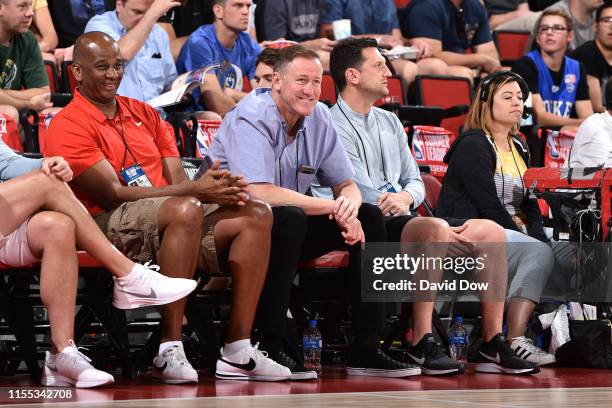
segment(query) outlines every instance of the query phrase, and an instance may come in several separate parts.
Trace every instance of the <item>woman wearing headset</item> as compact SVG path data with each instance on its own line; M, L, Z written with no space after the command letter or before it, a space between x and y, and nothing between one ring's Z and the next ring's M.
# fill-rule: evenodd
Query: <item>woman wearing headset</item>
M524 110L523 102L529 95L528 86L519 75L510 71L499 71L490 75L483 80L466 119L465 130L453 144L444 159L448 166L436 211L436 216L445 217L490 219L505 228L508 242L508 271L511 281L508 292L507 323L507 338L512 348L518 355L526 360L542 365L554 362L554 355L544 352L524 336L525 327L542 293L554 265L554 255L544 231L542 218L536 200L529 198L523 180L523 175L529 165L529 153L525 142L516 135Z

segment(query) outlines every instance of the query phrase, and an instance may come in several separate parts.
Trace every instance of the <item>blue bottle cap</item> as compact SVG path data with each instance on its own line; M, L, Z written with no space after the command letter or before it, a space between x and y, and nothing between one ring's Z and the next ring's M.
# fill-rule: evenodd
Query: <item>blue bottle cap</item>
M456 316L455 319L455 323L462 323L463 321L463 320L462 316Z
M312 327L316 327L317 325L317 320L310 320L309 322L309 326Z

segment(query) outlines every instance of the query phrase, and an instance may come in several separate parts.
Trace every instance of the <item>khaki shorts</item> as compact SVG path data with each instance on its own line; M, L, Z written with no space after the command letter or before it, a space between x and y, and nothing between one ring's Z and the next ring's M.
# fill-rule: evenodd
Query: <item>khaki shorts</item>
M139 200L132 202L127 202L112 211L94 216L95 221L108 238L122 253L135 262L144 263L151 260L155 263L159 264L159 256L160 242L158 221L160 208L164 202L173 197L160 197ZM217 221L219 205L213 204L203 204L204 217L198 261L198 267L205 269L208 273L219 273L220 269L214 242L213 228Z

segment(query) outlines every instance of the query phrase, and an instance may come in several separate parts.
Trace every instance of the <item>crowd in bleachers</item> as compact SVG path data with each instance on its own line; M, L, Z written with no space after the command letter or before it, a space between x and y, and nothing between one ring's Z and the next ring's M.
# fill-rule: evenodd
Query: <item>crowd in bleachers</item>
M300 264L335 250L348 250L347 295L351 310L353 339L347 358L346 375L391 377L462 374L466 368L442 349L432 332L436 291L424 291L412 301L412 326L403 362L381 351L379 336L384 322L384 303L364 301L363 242L415 243L430 257L483 257L489 260L471 278L491 285L481 294L482 338L473 362L478 373L535 374L556 359L525 336L527 324L558 265L570 264L571 243L552 240L541 210L523 180L528 167L553 162L560 167L566 157L545 158L546 135L555 130L575 141L568 165L584 167L608 166L612 149L612 79L612 4L599 0L528 1L524 0L215 0L182 2L171 0L0 0L0 131L4 142L0 144L0 210L12 216L0 219L0 262L6 269L40 262L41 299L49 312L52 348L45 356L42 385L92 387L111 383L114 377L93 367L73 341L79 248L102 263L114 275L113 306L123 309L163 304L158 353L152 363L152 377L167 383L195 383L199 378L185 354L181 334L187 295L195 289L195 269L231 277L232 305L228 331L216 363L217 379L276 381L314 379L319 375L305 366L291 333L291 290ZM151 105L153 99L194 81L202 82L171 103ZM187 176L180 158L188 153L203 159L196 175ZM431 176L418 165L429 165L439 196L434 204L431 197ZM440 281L442 269L420 270L429 281ZM44 156L39 159L18 156L24 149ZM425 205L429 216L415 215ZM251 344L254 330L259 343Z

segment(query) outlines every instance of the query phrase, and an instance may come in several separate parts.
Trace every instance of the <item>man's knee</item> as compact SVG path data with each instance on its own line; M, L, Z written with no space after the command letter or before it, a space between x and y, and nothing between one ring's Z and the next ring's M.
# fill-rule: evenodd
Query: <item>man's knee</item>
M417 217L408 222L402 232L402 241L413 242L449 242L449 224L444 220L440 218L428 217Z
M273 227L272 232L274 236L292 237L304 239L308 226L308 218L303 209L296 206L281 206L272 208L273 218Z
M161 225L179 224L189 227L200 228L204 217L201 204L198 200L192 197L175 197L165 201L161 207L159 216Z
M272 210L268 204L259 200L250 200L242 210L245 216L245 220L250 227L261 231L270 231L273 223Z
M445 62L438 58L428 58L421 60L417 63L418 73L420 75L448 75L449 73L448 66Z
M366 241L381 242L386 241L386 228L383 214L378 206L363 202L359 209L358 218L361 224L363 230L366 237Z
M75 225L73 220L69 217L61 213L54 211L44 211L33 216L28 224L28 239L38 237L47 242L71 244L74 245L75 237Z

